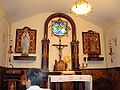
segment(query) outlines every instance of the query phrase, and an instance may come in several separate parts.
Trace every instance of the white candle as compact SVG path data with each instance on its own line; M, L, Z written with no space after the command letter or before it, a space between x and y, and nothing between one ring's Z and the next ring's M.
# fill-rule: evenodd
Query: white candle
M88 63L88 54L86 54L86 63Z
M82 56L82 63L84 63L84 53Z

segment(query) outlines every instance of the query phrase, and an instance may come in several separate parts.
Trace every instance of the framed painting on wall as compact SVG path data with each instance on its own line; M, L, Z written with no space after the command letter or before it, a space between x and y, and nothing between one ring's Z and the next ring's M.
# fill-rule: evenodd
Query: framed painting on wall
M101 50L100 41L100 37L99 33L98 33L94 31L90 30L87 32L82 32L83 44L83 54L88 54L89 61L92 57L92 60L102 60L104 59L98 56L101 55Z

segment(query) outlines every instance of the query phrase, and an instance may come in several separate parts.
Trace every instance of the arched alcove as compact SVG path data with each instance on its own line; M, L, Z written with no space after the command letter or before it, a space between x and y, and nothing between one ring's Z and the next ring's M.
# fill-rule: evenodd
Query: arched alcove
M77 41L76 36L76 27L75 23L71 17L64 13L53 13L55 14L51 14L46 20L44 24L44 36L42 40L42 63L41 68L46 69L48 70L49 60L49 45L50 41L48 37L48 25L50 21L54 18L58 17L63 18L68 20L71 25L72 29L72 41L70 42L71 46L71 57L72 63L71 67L72 65L72 70L78 70L79 68L79 49L78 44L79 46L79 41Z

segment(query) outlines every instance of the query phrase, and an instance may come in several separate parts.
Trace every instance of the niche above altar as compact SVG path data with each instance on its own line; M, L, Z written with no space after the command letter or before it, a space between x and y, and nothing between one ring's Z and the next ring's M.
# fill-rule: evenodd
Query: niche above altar
M31 29L31 28L25 26L24 28L20 29L16 29L16 34L15 49L15 55L16 53L17 55L16 57L16 54L13 58L15 59L13 60L36 60L36 55L35 57L36 51L36 39L37 31L35 29ZM29 54L34 54L32 56Z
M79 43L76 38L76 27L75 23L71 17L64 13L53 13L55 14L51 14L46 20L44 24L44 36L42 40L42 62L41 66L44 70L45 69L49 70L49 65L50 65L55 69L54 67L58 67L59 65L59 68L62 68L62 66L66 67L66 64L64 60L64 57L68 55L69 57L70 55L71 63L71 70L75 70L79 69L79 49L78 47ZM61 71L60 69L59 71Z

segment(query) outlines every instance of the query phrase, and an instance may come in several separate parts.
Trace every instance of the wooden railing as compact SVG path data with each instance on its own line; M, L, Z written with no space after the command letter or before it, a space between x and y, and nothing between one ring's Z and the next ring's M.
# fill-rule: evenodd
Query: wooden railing
M91 75L93 80L93 90L96 90L97 86L97 85L94 84L96 83L101 84L102 79L104 82L104 84L108 85L107 82L108 84L108 79L109 81L112 85L111 85L113 89L111 90L119 90L120 88L120 68L112 68L108 69L104 68L105 69L85 69L80 71L76 71L76 74L89 75ZM12 89L14 84L14 89L12 90L26 90L25 83L24 83L26 71L27 68L6 68L0 67L0 90L10 90L10 84ZM81 83L81 82L77 84L76 81L74 85L74 83L53 83L53 86L57 86L54 88L60 87L64 89L62 90L66 90L67 87L70 90L74 90L74 87L81 87L83 88L79 90L84 90L84 83ZM60 72L49 72L50 75L57 75L55 74L59 75L62 73ZM47 87L48 84L47 81L43 83L41 87ZM98 80L100 79L100 81L96 81ZM109 88L108 90L110 90ZM64 86L61 86L62 85Z

